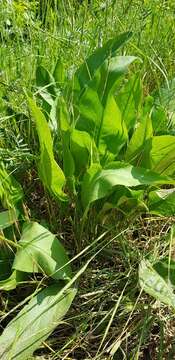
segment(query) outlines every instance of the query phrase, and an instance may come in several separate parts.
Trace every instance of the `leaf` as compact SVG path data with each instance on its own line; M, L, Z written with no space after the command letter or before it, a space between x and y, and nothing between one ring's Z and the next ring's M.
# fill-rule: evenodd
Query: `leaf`
M56 284L48 287L49 288L43 290L30 300L29 304L25 306L13 320L8 324L0 338L0 356L1 360L5 360L9 359L13 360L27 360L33 353L51 333L59 323L68 310L76 294L76 289L73 288L68 290L63 293L63 291L60 292L60 287Z
M63 155L63 166L64 172L66 179L66 183L71 193L75 194L76 193L75 188L75 177L74 179L75 167L74 160L72 154L70 150L70 136L71 132L70 119L66 104L63 98L60 98L59 101L57 108L58 126L59 132L60 138L61 136Z
M18 210L17 210L13 208L14 209L10 209L5 211L0 212L0 230L4 229L10 226L15 222L17 221L19 213Z
M98 132L101 125L104 110L98 94L97 90L95 87L96 78L95 80L94 78L89 87L87 87L82 96L77 106L79 111L80 116L77 120L75 125L76 129L82 131L86 131L96 141Z
M1 162L0 164L0 199L4 207L10 208L14 208L16 204L17 204L21 201L23 197L23 193L22 189L20 185L15 179L12 175L9 175L5 168L5 167Z
M58 102L57 105L57 112L58 124L58 128L60 132L65 132L70 131L70 118L66 103L63 97L60 97Z
M149 210L147 208L143 201L144 191L142 190L132 190L124 186L120 185L119 185L114 188L114 190L109 197L103 198L104 199L100 201L100 207L99 216L103 215L108 212L112 209L116 209L120 211L125 216L131 215L135 213L140 213L144 211L144 212ZM109 220L111 217L110 212L109 214Z
M31 112L35 120L40 144L40 154L39 171L40 177L43 182L44 186L60 200L67 200L67 196L62 190L65 184L65 177L63 172L59 166L56 162L54 158L53 149L53 144L51 135L49 127L47 122L43 114L32 99L28 98L28 101Z
M52 156L50 152L49 154L47 147L44 147L40 157L40 161L38 166L40 178L45 186L52 194L56 196L56 198L62 201L64 201L68 199L66 194L64 193L62 189L66 182L65 177L63 172L56 162L54 158Z
M120 109L122 118L124 121L126 125L128 131L130 131L134 126L138 117L141 106L143 93L142 95L142 85L140 77L140 74L134 74L124 85L119 93L117 94L116 99L118 105Z
M36 70L36 83L37 87L43 89L52 95L55 96L56 94L54 80L53 76L51 75L49 71L42 66L38 66Z
M121 148L127 142L127 130L119 109L114 98L113 94L120 78L126 72L128 67L135 59L135 57L123 56L117 56L105 61L101 67L96 71L91 81L89 81L87 86L76 105L79 111L80 116L78 118L75 125L76 129L87 132L94 138L96 145L99 149L101 155L106 155L107 152L117 155Z
M70 150L74 160L76 172L77 175L82 174L88 166L89 165L93 162L99 161L98 160L98 155L96 147L94 141L87 132L74 129L73 129L70 136Z
M12 268L15 270L27 272L42 272L47 275L55 279L60 279L64 280L68 279L72 276L70 265L68 264L69 260L64 248L56 237L52 233L42 226L35 222L31 222L25 227L20 240L18 243L21 248L17 251Z
M14 270L10 276L6 279L0 281L0 290L9 291L10 291L16 288L17 286L18 285L25 280L26 276L27 275L23 272L18 271Z
M144 116L141 120L141 121L137 123L136 129L133 134L126 151L125 156L125 160L136 166L141 166L149 169L150 161L151 140L153 136L153 132L151 118L148 116Z
M149 212L153 214L167 216L174 216L175 212L175 189L173 188L171 189L162 189L155 191L150 192L149 195L149 199L148 204Z
M114 94L118 88L119 85L123 75L127 72L129 65L131 65L137 58L133 56L116 56L106 60L103 64L99 69L98 71L100 75L98 75L100 79L100 81L98 87L98 93L104 107L105 107L105 105L109 95Z
M59 86L64 84L65 78L65 70L63 64L59 58L56 63L53 75L54 78L57 86L59 85Z
M154 264L154 268L165 281L170 283L174 290L175 284L175 262L173 259L166 257L162 259Z
M55 130L57 129L56 112L57 95L58 93L55 82L54 78L47 69L46 69L42 66L38 66L36 70L36 84L38 88L38 92L37 92L40 96L42 100L42 110L43 108L45 114L48 119L50 127Z
M125 124L122 120L120 111L113 96L109 94L103 114L103 116L98 133L97 142L97 146L99 146L99 150L101 154L106 155L104 154L108 151L113 154L117 155L124 144L126 143L127 139L127 130Z
M113 39L111 39L101 48L96 49L94 53L84 62L76 72L75 74L74 81L74 90L78 92L83 89L94 76L94 75L98 68L102 65L105 60L112 57L116 55L116 51L129 40L132 34L129 32L121 34Z
M156 270L151 264L149 261L142 260L139 269L139 281L141 289L142 289L147 293L166 305L175 309L175 295L173 291L173 289L170 283L165 281L165 280Z
M97 164L93 164L88 170L84 177L82 184L82 189L81 193L82 203L85 209L88 208L91 203L110 194L110 193L116 185L123 185L129 187L133 187L141 185L175 184L175 180L173 180L165 176L161 176L156 173L146 169L132 166L131 165L119 162L114 162L104 169L101 169Z
M155 171L162 174L172 176L175 172L175 136L165 135L161 135L163 136L154 136L152 140L150 157L151 161L151 168Z
M66 183L71 193L72 194L76 194L75 185L75 180L74 176L75 172L75 165L74 160L72 154L70 150L70 132L68 131L62 133L62 139L63 157L63 166L64 172L66 179Z
M154 106L152 110L152 111L151 115L154 132L154 135L163 135L168 134L170 130L169 131L168 124L168 118L165 109L161 106Z

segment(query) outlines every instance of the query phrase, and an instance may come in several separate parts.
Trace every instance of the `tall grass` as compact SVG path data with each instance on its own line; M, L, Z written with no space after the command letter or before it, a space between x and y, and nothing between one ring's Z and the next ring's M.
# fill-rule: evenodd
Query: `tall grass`
M142 76L144 80L145 92L149 92L158 87L161 83L174 76L174 64L173 60L174 48L174 13L172 1L128 1L94 1L89 3L85 0L80 4L76 0L46 2L42 14L40 10L42 1L12 1L2 0L0 11L0 70L0 89L3 102L1 99L1 111L6 116L6 107L13 120L14 114L27 113L23 93L24 88L33 90L35 86L35 67L42 63L49 70L53 70L57 59L60 58L68 72L72 72L93 50L115 34L125 31L133 31L133 38L131 44L124 50L129 54L136 55L143 61ZM27 143L32 136L30 126L25 133L23 142ZM140 69L140 64L133 65ZM8 123L12 124L11 117ZM25 115L23 120L25 124Z

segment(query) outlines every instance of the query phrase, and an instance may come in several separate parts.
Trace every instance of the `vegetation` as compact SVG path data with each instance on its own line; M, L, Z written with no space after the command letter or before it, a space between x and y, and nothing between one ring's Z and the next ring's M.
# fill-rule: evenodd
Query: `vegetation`
M173 359L175 354L174 332L175 288L174 276L175 266L174 249L175 183L174 62L174 8L171 1L77 1L39 1L3 0L0 11L1 55L0 103L1 107L0 128L0 261L1 318L0 358L20 360L27 359Z

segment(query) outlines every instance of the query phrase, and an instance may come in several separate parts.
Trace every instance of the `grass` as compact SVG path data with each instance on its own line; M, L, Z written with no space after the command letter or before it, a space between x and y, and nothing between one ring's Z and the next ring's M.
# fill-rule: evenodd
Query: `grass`
M143 258L150 256L154 259L158 260L174 252L174 246L166 237L175 221L174 217L157 217L149 215L145 218L141 216L132 222L123 219L121 230L117 226L115 210L99 224L91 217L81 240L81 251L78 255L76 240L79 229L73 216L74 204L71 211L62 216L60 205L45 191L38 177L35 164L38 142L32 120L28 121L28 110L24 90L34 93L37 91L35 75L36 67L41 64L53 72L57 59L61 58L69 77L95 48L100 46L111 37L124 31L133 31L133 37L130 43L124 47L123 53L138 56L141 60L132 65L135 71L139 71L143 80L145 94L149 94L174 77L175 65L174 60L175 42L174 1L156 0L139 1L135 0L118 0L93 1L89 2L85 0L80 5L77 0L59 1L57 10L57 1L47 1L44 14L40 13L38 1L11 1L3 0L0 9L0 105L1 109L0 124L0 158L6 165L9 172L15 175L22 185L25 193L25 216L48 226L51 231L60 236L71 258L76 257L72 264L75 273L93 257L86 270L77 282L78 294L62 323L35 353L34 359L65 359L69 360L112 359L140 360L145 359L173 359L175 355L174 331L175 325L174 313L170 309L144 293L138 286L138 266ZM16 306L21 303L41 279L31 277L31 284L9 292L1 292L0 298L1 306L1 326L4 328L8 322L17 312ZM15 239L15 232L11 237Z

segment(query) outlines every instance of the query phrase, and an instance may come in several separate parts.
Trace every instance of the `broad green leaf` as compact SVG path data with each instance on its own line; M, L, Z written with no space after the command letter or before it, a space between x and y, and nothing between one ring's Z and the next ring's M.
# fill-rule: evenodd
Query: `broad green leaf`
M18 244L22 247L17 251L12 268L15 270L27 272L42 272L48 276L50 276L55 279L61 279L65 280L71 278L71 269L69 264L67 264L69 260L64 248L56 237L52 233L42 226L35 222L31 222L25 227L20 240Z
M96 49L94 53L84 62L76 72L75 74L74 81L74 90L78 92L83 89L94 76L94 75L98 68L102 65L105 60L112 57L116 55L116 51L129 40L132 34L128 32L120 35L113 39L111 39L101 48Z
M143 97L142 90L142 85L140 77L140 74L135 74L130 78L129 78L122 88L122 90L116 96L116 100L121 112L122 119L124 120L128 131L133 128L136 122L139 115L140 109L141 111L142 95Z
M165 109L161 106L154 106L152 111L151 116L154 133L154 135L164 135L169 133L168 122L168 118Z
M129 65L131 65L137 58L133 56L116 56L112 58L105 61L102 66L98 69L100 81L98 85L98 91L99 97L104 107L108 98L108 96L115 93L115 91L119 85L123 75L127 72Z
M88 208L89 204L94 200L91 201L92 196L93 197L91 193L90 193L93 182L94 184L94 179L96 179L97 175L101 173L102 169L101 165L98 163L94 163L96 164L92 164L85 174L83 178L81 189L81 195L82 203L84 208Z
M49 127L55 132L57 131L57 102L58 98L57 98L53 101L48 118Z
M63 157L63 166L64 172L66 179L66 183L69 189L72 194L76 194L75 187L75 180L74 176L75 172L75 165L74 161L73 156L70 150L70 131L67 131L62 133L62 139Z
M141 289L142 289L147 293L166 305L175 309L175 295L171 283L166 281L151 264L149 261L142 260L139 269L139 281Z
M152 119L152 114L154 106L154 99L151 95L147 95L144 99L143 106L143 110L142 108L143 114L144 115L151 116L151 119Z
M98 155L96 147L94 141L87 132L74 129L71 133L70 140L70 147L71 153L74 159L75 164L76 174L78 175L83 173L87 167L89 167L92 162L97 162L98 160Z
M55 82L54 78L47 69L46 69L42 66L38 66L36 70L36 84L38 88L38 92L37 92L40 96L42 100L42 108L48 120L50 127L55 130L57 129L56 111L57 95L58 91L57 91Z
M143 199L143 198L144 193L143 190L138 190L131 189L127 187L122 185L118 185L114 190L114 191L107 199L107 201L111 202L113 204L119 204L121 199L122 198L126 198Z
M65 178L64 174L62 170L56 162L54 158L53 149L53 144L50 130L47 122L43 114L36 104L32 99L28 98L28 101L31 112L35 120L40 144L40 152L39 173L45 187L59 199L62 200L66 200L67 198L66 194L62 191L65 184Z
M87 132L93 137L102 156L108 152L117 155L122 146L127 142L127 130L119 109L113 95L116 85L121 77L126 71L128 67L136 57L118 56L104 62L102 66L98 69L84 91L77 104L80 116L78 118L76 122L76 129Z
M41 151L41 153L46 145L48 150L51 154L53 151L53 144L50 130L47 122L42 112L38 106L36 104L34 100L28 97L29 109L30 107L31 112L36 123L37 130L40 144Z
M10 276L6 279L0 281L0 290L9 291L10 291L16 288L17 286L18 285L25 280L26 276L27 275L23 272L18 271L14 270Z
M58 130L61 132L65 132L69 130L70 130L70 119L67 107L63 97L60 97L58 102L57 105L57 110L58 126Z
M0 212L0 230L4 229L10 226L15 222L17 221L19 213L18 210L17 210L13 208L14 209L10 209L5 211Z
M70 150L70 136L71 132L70 119L66 104L63 98L60 98L59 101L57 109L58 126L59 134L61 138L62 143L63 159L63 167L67 185L70 191L75 194L75 178L74 180L75 167L74 160L72 154Z
M44 113L48 121L49 125L50 128L55 131L57 130L57 121L56 114L57 102L57 98L55 99L53 99L50 93L49 93L45 90L41 89L39 92L39 94L42 98L42 110Z
M54 80L53 76L51 75L49 71L42 66L38 66L36 70L36 83L37 87L42 89L46 91L52 95L55 96L56 94Z
M64 66L60 59L58 59L58 61L56 63L55 68L53 74L53 76L55 80L57 87L59 84L59 86L64 84L65 76L65 71Z
M109 94L103 114L103 116L97 136L97 145L101 154L105 155L107 151L115 155L117 155L124 144L126 143L127 139L127 130L125 124L122 120L120 111L113 96Z
M149 199L148 204L149 212L153 214L167 216L174 216L175 214L175 189L173 188L171 189L162 189L155 191L150 192L149 195Z
M150 156L152 170L153 170L159 173L172 176L175 172L175 136L165 135L161 135L163 136L154 136L152 140Z
M113 208L117 208L120 200L122 198L128 198L132 197L131 190L128 188L124 186L120 185L118 185L114 191L113 191L111 195L110 195L104 199L104 198L101 199L100 204L100 213L103 214L107 211Z
M29 304L25 306L19 313L8 325L5 329L0 338L0 356L1 360L13 359L16 360L27 360L33 353L52 332L61 321L68 310L76 294L76 289L73 288L60 293L60 288L58 284L56 284L48 287L40 292L30 300Z
M174 290L175 286L175 262L173 259L166 257L162 259L161 260L154 264L154 268L159 274L166 282L170 282L170 283L172 286Z
M110 194L114 187L118 185L123 185L128 187L132 187L144 185L172 184L174 185L175 181L165 176L162 176L156 173L149 170L143 168L135 167L131 165L119 162L114 162L108 165L108 168L102 169L96 164L92 165L88 170L84 177L82 184L82 193L81 195L82 199L82 203L85 209L88 208L91 203L106 196Z
M148 210L143 200L144 191L142 190L132 190L128 188L121 185L118 185L109 197L105 198L104 199L100 201L101 208L100 215L103 215L111 209L117 209L125 215L125 216L130 215L133 213L139 213L143 212L148 211Z
M39 92L39 94L42 98L44 101L44 107L42 103L42 108L46 111L44 112L50 113L52 107L54 103L54 100L52 96L47 90L43 89L42 88Z
M103 108L97 93L94 89L88 88L84 93L81 98L79 105L80 117L76 123L76 127L78 130L85 131L90 134L91 137L94 138L96 144L99 149L101 154L104 155L108 151L116 155L127 140L127 132L126 127L123 121L122 122L120 111L117 105L113 96L109 95L106 103L105 108Z
M145 116L140 120L142 121L138 122L135 130L126 150L125 159L126 161L131 163L136 166L141 166L147 168L149 168L150 162L149 158L150 156L151 144L151 140L153 136L153 132L151 119L149 116Z
M91 137L93 137L96 141L101 124L103 116L103 107L96 89L94 87L94 80L95 82L94 78L89 87L87 87L82 96L78 104L78 108L80 115L75 125L76 129L80 130L81 131L85 131L89 133Z
M23 197L23 193L22 189L20 185L15 179L12 175L8 174L3 164L1 162L0 164L0 199L4 207L7 207L14 208L17 203L21 201Z
M142 213L148 212L148 209L144 201L142 201L138 199L133 197L133 198L121 197L121 198L118 204L118 208L122 213L125 216L129 216L138 215Z
M40 161L38 166L39 172L40 177L42 181L46 188L60 200L63 201L67 200L67 196L63 191L62 189L66 182L65 177L63 172L56 162L54 158L52 156L50 152L49 154L47 147L44 147L44 148L40 156Z

